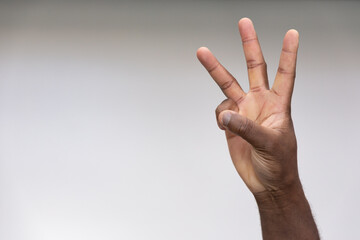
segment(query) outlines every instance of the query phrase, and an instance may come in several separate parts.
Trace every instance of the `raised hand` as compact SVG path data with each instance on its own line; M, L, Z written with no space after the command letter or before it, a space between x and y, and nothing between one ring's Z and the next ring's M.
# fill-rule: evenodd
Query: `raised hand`
M278 191L284 190L298 183L297 158L297 146L290 111L291 99L294 83L299 34L296 30L289 30L284 37L278 70L273 86L269 88L266 65L253 24L250 19L244 18L239 21L239 28L247 65L250 90L246 94L235 79L218 61L207 48L203 47L197 50L197 57L224 93L227 99L220 104L216 110L216 115L219 127L225 131L231 157L237 171L248 187L254 194L266 191Z
M216 109L216 116L219 127L225 131L231 157L237 171L248 187L254 195L258 205L261 219L263 238L267 240L292 239L319 239L318 231L311 213L310 207L305 196L299 179L297 165L297 144L290 112L291 100L294 84L299 35L296 30L289 30L284 37L277 74L273 86L269 88L266 66L255 30L250 19L244 18L239 21L239 28L247 64L250 89L246 94L234 78L217 60L207 48L200 48L197 52L198 58L227 97Z

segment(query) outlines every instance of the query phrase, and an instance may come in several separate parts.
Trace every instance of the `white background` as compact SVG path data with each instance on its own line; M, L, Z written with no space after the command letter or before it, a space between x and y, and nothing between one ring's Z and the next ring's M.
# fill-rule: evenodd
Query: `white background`
M1 1L0 6L0 239L12 240L109 239L139 240L196 239L210 240L261 239L261 229L255 201L232 166L223 134L216 126L214 109L225 98L197 60L195 54L197 47L208 46L225 66L235 75L244 89L248 88L246 68L236 22L242 17L250 17L254 22L267 63L271 84L275 75L283 37L287 29L294 28L300 32L300 43L297 73L292 111L299 145L299 168L304 188L323 239L359 239L360 166L358 154L359 150L360 84L359 74L360 6L359 2L331 1L278 2L200 1L194 2L144 1L140 2L108 1L66 1L61 3L46 1Z

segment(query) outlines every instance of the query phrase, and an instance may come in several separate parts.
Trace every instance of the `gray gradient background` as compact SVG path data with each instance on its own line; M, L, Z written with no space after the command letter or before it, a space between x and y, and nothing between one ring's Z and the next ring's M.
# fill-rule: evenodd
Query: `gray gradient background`
M359 225L360 179L359 147L360 87L359 75L360 3L339 1L303 2L245 2L213 1L181 2L157 1L127 2L105 1L25 2L1 1L0 6L0 239L12 240L67 239L122 239L126 240L153 239L202 239L210 240L261 239L259 218L255 201L232 166L223 134L217 127L214 116L214 109L225 97L198 62L194 53L199 46L208 46L220 60L237 78L244 88L248 88L246 68L236 22L242 17L250 17L254 22L267 63L271 84L276 71L283 36L288 29L295 28L301 33L296 83L292 109L299 147L299 169L303 184L323 239L360 239Z

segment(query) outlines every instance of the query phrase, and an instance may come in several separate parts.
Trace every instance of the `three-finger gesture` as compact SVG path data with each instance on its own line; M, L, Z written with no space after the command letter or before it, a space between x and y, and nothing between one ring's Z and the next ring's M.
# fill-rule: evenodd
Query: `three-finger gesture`
M216 110L216 116L219 127L225 131L231 157L238 173L252 192L257 193L265 191L275 191L284 189L298 181L297 160L297 145L290 113L291 99L294 83L299 34L296 30L289 30L284 37L277 74L273 86L269 87L266 64L251 20L245 17L239 21L239 29L247 65L250 90L246 93L235 78L224 68L207 48L203 47L198 49L197 54L198 58L224 93L227 99L220 104Z

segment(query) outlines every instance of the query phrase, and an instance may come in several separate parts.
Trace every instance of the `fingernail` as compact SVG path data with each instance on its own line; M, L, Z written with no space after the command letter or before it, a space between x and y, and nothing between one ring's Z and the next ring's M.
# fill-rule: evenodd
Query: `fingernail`
M227 112L223 114L222 121L223 126L227 126L230 121L231 117L231 113L229 112Z

